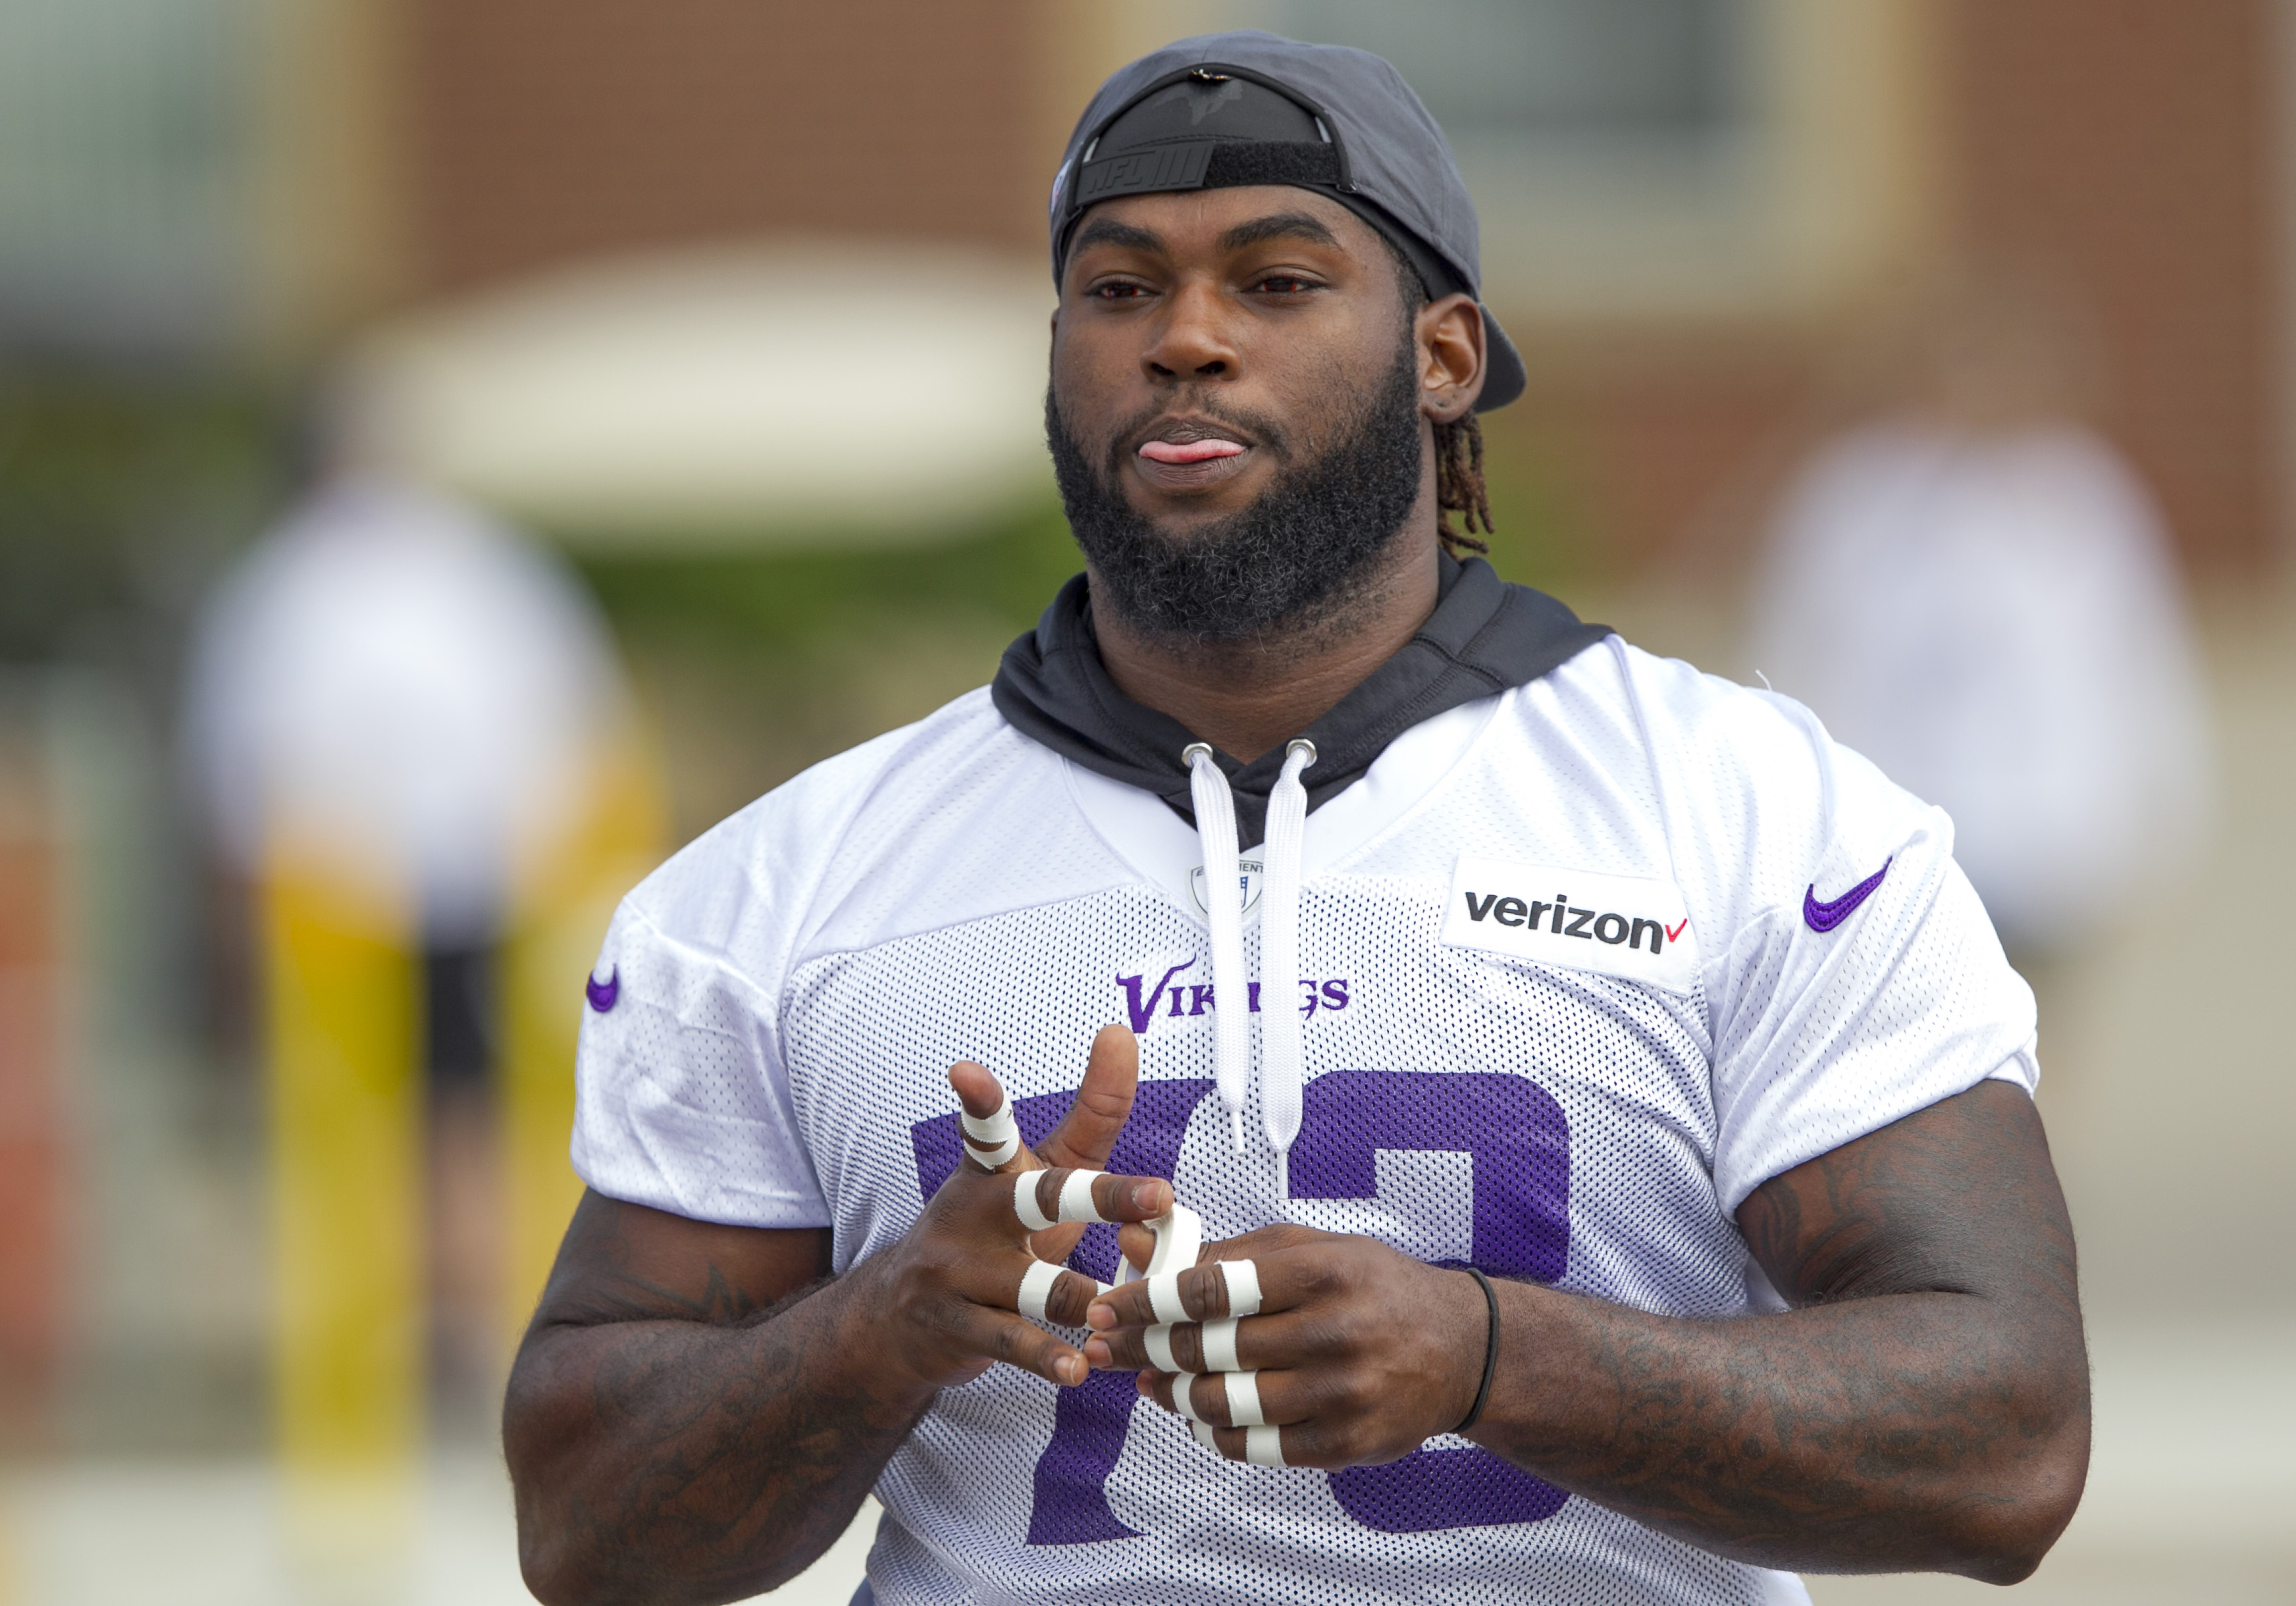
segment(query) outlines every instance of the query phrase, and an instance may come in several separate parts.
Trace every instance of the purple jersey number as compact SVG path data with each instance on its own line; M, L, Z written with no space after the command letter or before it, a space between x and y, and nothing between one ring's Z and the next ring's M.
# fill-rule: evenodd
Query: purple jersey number
M1294 1199L1367 1199L1376 1197L1376 1150L1464 1151L1472 1156L1472 1261L1487 1274L1553 1282L1565 1269L1568 1250L1569 1135L1564 1113L1545 1089L1520 1077L1500 1073L1431 1074L1341 1069L1306 1084L1303 1127L1289 1157L1290 1192ZM1567 1495L1478 1446L1418 1451L1388 1464L1345 1469L1330 1474L1333 1495L1349 1514L1369 1528L1392 1533L1542 1520L1562 1508Z
M1307 1084L1303 1129L1289 1159L1292 1198L1374 1198L1376 1149L1464 1151L1473 1156L1472 1258L1486 1273L1550 1282L1562 1274L1568 1250L1569 1131L1562 1110L1544 1090L1515 1075L1335 1071ZM1568 1495L1480 1448L1417 1451L1396 1463L1331 1473L1333 1495L1356 1520L1377 1530L1398 1533L1544 1520L1561 1508ZM1109 1508L1103 1487L1121 1453L1137 1396L1130 1373L1094 1372L1083 1386L1057 1392L1054 1433L1037 1466L1029 1544L1062 1545L1136 1536ZM1215 1086L1204 1078L1142 1082L1132 1116L1111 1155L1108 1170L1170 1178L1192 1113ZM919 1123L911 1129L921 1193L928 1198L958 1166L963 1153L955 1114ZM1064 1092L1017 1100L1013 1109L1025 1142L1033 1146L1046 1137L1074 1096ZM1117 1267L1114 1227L1091 1225L1067 1264L1105 1282Z
M1081 1386L1057 1391L1054 1433L1037 1466L1028 1544L1078 1544L1136 1536L1136 1532L1118 1520L1107 1504L1103 1487L1121 1453L1138 1395L1132 1373L1094 1371ZM1139 1083L1132 1114L1112 1149L1106 1169L1124 1175L1171 1177L1192 1112L1215 1086L1209 1078L1175 1078ZM952 1114L918 1124L911 1129L921 1192L928 1199L956 1168L963 1155L957 1117ZM1045 1140L1071 1103L1074 1094L1062 1092L1015 1100L1013 1110L1024 1142L1032 1147ZM1104 1282L1114 1279L1118 1259L1115 1226L1090 1225L1067 1265Z

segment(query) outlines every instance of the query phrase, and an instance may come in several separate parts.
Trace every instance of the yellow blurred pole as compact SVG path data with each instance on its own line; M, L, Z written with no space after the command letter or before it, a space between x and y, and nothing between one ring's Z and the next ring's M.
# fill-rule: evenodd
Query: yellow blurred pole
M423 1425L424 1334L421 1233L420 987L405 903L284 856L275 860L262 893L267 1023L275 1326L275 1405L291 1538L299 1561L342 1583L350 1599L369 1594L411 1536L413 1461Z
M523 866L499 984L502 1028L502 1135L509 1219L506 1243L504 1334L513 1348L532 1314L582 1186L569 1161L569 1144L575 1107L574 1061L587 976L617 904L664 856L667 832L662 785L649 750L633 737L601 757L594 791L571 828Z

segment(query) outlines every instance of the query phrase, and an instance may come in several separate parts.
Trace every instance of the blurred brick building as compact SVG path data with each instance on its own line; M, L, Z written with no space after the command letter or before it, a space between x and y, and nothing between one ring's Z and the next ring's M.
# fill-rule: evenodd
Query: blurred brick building
M726 5L720 0L603 0L571 7L539 0L415 0L408 61L413 95L414 227L426 283L453 288L549 264L576 253L775 228L950 236L1023 246L1033 243L1035 170L1046 165L1040 103L1045 99L1035 9L1015 0L849 0L849 4Z
M2285 443L2292 379L2284 314L2290 283L2284 12L2267 0L2206 0L2169 7L2136 0L1920 0L1916 47L1893 63L1913 93L1921 168L1916 220L1864 281L1764 316L1560 331L1562 362L1533 404L1587 455L1600 516L1613 537L1640 553L1712 539L1736 547L1746 532L1732 517L1739 491L1759 494L1846 315L1933 262L1974 256L2030 268L2072 292L2099 340L2105 393L2102 422L2152 484L2189 564L2201 574L2256 574L2283 561L2292 518Z
M1491 261L1496 299L1524 327L1542 381L1510 429L1543 430L1578 449L1586 512L1604 539L1638 554L1691 540L1791 423L1818 352L1845 315L1929 259L1967 249L2015 256L2078 291L2102 336L2113 401L2107 422L2159 490L2186 553L2203 569L2258 570L2273 558L2284 514L2277 438L2288 377L2278 333L2284 183L2276 151L2281 18L2268 0L1867 0L1827 17L1810 5L1676 6L1671 16L1777 35L1749 76L1787 97L1860 96L1838 134L1805 113L1797 138L1885 146L1874 170L1844 172L1836 183L1898 191L1847 260L1720 307L1646 297L1642 306L1518 308L1505 263ZM1183 5L1147 24L1040 0L854 0L844 5L631 0L406 0L396 66L400 291L457 290L591 251L773 228L947 235L1038 249L1041 196L1067 124L1097 73L1164 30L1251 21L1299 24L1282 6ZM1874 206L1849 193L1816 207Z
M1499 428L1570 468L1573 512L1597 541L1635 561L1732 545L1731 516L1791 438L1824 354L1848 321L1930 265L1971 252L2015 257L2073 291L2100 331L2113 404L2106 422L2159 491L2185 552L2202 569L2253 572L2274 561L2290 518L2284 439L2293 363L2282 329L2292 186L2283 156L2288 0L1524 0L1505 8L1359 0L1176 0L1147 12L1076 0L133 0L160 19L212 10L259 37L258 250L247 339L295 350L378 311L512 279L592 254L791 230L952 238L1038 250L1041 197L1068 124L1098 76L1136 51L1197 29L1257 24L1389 50L1451 129L1484 208L1490 292L1532 356L1536 390ZM0 286L29 281L7 272L10 145L0 141ZM212 28L145 54L180 61L218 50ZM69 294L107 281L67 262L48 275ZM152 240L186 240L182 209L152 217ZM154 149L203 149L155 125ZM71 8L31 7L62 29ZM163 103L123 89L119 107Z

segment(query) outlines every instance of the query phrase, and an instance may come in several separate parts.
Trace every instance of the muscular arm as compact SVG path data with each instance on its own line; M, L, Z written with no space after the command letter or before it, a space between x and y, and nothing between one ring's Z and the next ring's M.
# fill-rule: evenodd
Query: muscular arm
M1707 1548L1758 1564L1831 1572L1944 1570L2007 1584L2029 1575L2070 1518L2084 1484L2090 1402L2071 1232L2037 1113L2021 1089L1990 1081L1796 1168L1758 1189L1738 1212L1750 1248L1793 1311L1728 1322L1681 1322L1522 1284L1502 1284L1503 1344L1491 1407L1472 1437L1550 1481Z
M840 1534L884 1465L932 1397L931 1387L870 1364L865 1275L826 1284L830 1235L824 1231L777 1232L709 1225L589 1193L582 1200L512 1373L504 1418L505 1447L516 1489L522 1565L529 1586L545 1602L737 1599L776 1586L803 1569Z
M1502 1340L1489 1403L1469 1437L1544 1479L1711 1551L1759 1564L1824 1572L1945 1570L2005 1583L2029 1575L2072 1514L2087 1470L2089 1397L2070 1232L2037 1115L2021 1089L1988 1082L1801 1166L1758 1189L1738 1213L1753 1255L1796 1309L1718 1322L1656 1315L1529 1283L1497 1282ZM1236 1350L1289 1465L1333 1468L1396 1460L1466 1418L1487 1354L1487 1305L1469 1277L1408 1258L1377 1241L1285 1225L1209 1246L1212 1259L1254 1258L1264 1304L1237 1329ZM1095 1365L1146 1369L1150 1293L1134 1282L1092 1302L1086 1356ZM1181 1386L1203 1421L1229 1422L1224 1381L1144 1372L1142 1390L1169 1410ZM1224 1274L1202 1263L1178 1274L1177 1290L1191 1318L1228 1315ZM1172 1355L1189 1372L1202 1371L1201 1330L1192 1321L1171 1329ZM1215 1435L1222 1454L1242 1459L1247 1434L1225 1425Z
M1074 1103L1046 1140L989 1173L970 1159L937 1191L908 1233L832 1282L826 1231L770 1231L710 1225L589 1192L578 1209L511 1376L503 1424L527 1585L548 1606L732 1601L775 1587L804 1569L834 1541L940 1388L970 1380L1001 1361L1071 1387L1087 1375L1080 1353L1013 1310L1031 1257L1058 1264L1085 1230L1072 1223L1029 1234L1015 1214L1013 1172L1034 1172L1055 1209L1068 1168L1100 1168L1128 1118L1138 1078L1136 1041L1114 1026L1096 1037ZM1168 1182L1109 1176L1092 1184L1099 1219L1139 1222L1170 1208ZM975 1117L995 1112L1004 1094L987 1069L966 1061L949 1073L958 1096ZM1063 1272L1046 1299L1054 1321L1078 1323L1096 1284Z

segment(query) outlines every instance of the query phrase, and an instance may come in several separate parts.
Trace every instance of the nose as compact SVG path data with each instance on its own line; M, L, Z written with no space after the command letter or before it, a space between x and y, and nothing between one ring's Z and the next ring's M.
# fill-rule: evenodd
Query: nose
M1174 287L1168 294L1142 359L1151 381L1166 384L1193 380L1233 378L1238 371L1240 354L1231 336L1231 310L1217 287L1206 281L1190 281Z

